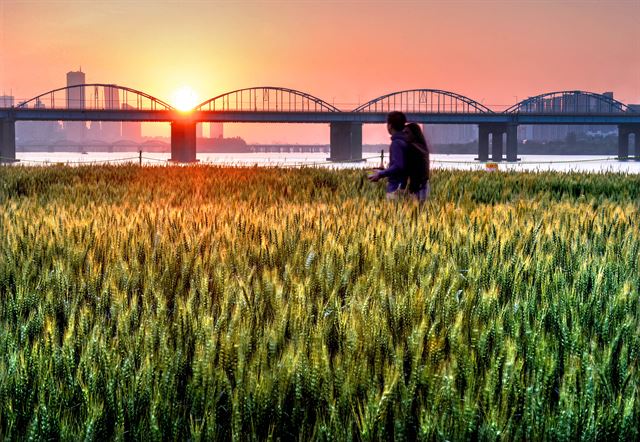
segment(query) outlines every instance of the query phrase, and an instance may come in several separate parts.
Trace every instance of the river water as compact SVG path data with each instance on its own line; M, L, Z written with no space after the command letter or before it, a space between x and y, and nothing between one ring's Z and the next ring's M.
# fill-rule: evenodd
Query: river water
M201 164L209 164L239 166L264 166L297 167L301 166L339 168L370 168L380 165L380 154L363 154L367 161L361 162L334 163L327 160L328 153L248 153L244 154L228 153L201 153L196 156ZM612 156L568 156L546 155L521 155L518 163L500 163L497 170L534 171L551 171L606 172L640 173L640 161L618 161ZM131 162L137 164L140 160L138 152L96 153L81 154L76 152L58 152L54 153L38 152L18 152L16 156L20 161L17 165L39 165L66 164L72 165L109 163L114 164ZM433 154L431 168L439 168L473 170L485 170L487 166L474 160L475 155L451 155ZM142 153L142 161L143 165L168 165L169 153ZM385 163L389 160L385 155Z

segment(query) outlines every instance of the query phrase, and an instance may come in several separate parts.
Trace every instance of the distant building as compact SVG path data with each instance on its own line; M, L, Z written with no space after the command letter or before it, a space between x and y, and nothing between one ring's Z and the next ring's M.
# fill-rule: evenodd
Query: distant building
M428 142L435 145L452 144L465 144L477 140L478 136L478 130L477 125L447 124L432 124L428 125L423 125L423 131Z
M560 141L564 141L571 130L574 133L582 132L582 126L574 126L570 127L566 125L534 125L533 127L531 140L541 142Z
M86 105L85 98L85 87L79 87L77 88L72 88L67 90L67 109L84 109ZM68 87L86 84L85 75L82 71L72 71L67 73L67 85Z
M20 121L16 123L16 141L18 145L25 146L25 144L29 144L39 148L45 145L52 143L61 136L59 123L56 121ZM47 108L41 100L37 99L34 108L41 109Z
M85 109L86 105L85 96L85 87L73 87L66 90L66 103L68 109ZM64 129L67 140L79 141L81 142L85 140L87 127L85 122L70 121L64 123ZM71 71L67 73L67 86L77 86L85 84L85 73L81 71Z
M223 127L223 123L214 122L210 122L212 123L209 123L209 137L212 138L223 138L224 134Z
M14 97L10 95L0 95L0 108L6 108L13 107L14 105Z
M534 126L530 125L519 125L518 128L518 140L525 141L532 140L533 138L533 134Z
M142 137L141 128L141 122L122 122L122 139L136 142L140 141ZM135 109L135 107L122 102L121 107L123 109Z
M605 136L617 133L617 126L603 125L589 125L584 127L584 133L587 135ZM605 112L609 109L598 109L598 105L593 99L591 104L592 108L592 111L601 112ZM610 99L614 99L614 92L605 92L601 94Z
M89 123L88 127L87 127L85 132L87 144L95 144L93 143L102 139L102 130L100 122L94 121Z
M575 95L569 94L564 96L554 97L530 104L526 111L528 112L553 113L608 113L618 111L597 98L586 95ZM599 136L605 136L616 132L617 126L601 125L534 125L531 130L531 136L524 139L541 142L565 141L570 134L574 134L576 137ZM601 95L611 99L615 98L613 92L605 92Z
M120 100L119 89L114 85L104 86L103 96L104 94L104 109L111 109L115 110L120 109ZM121 122L103 122L101 124L100 138L107 141L114 141L121 138Z

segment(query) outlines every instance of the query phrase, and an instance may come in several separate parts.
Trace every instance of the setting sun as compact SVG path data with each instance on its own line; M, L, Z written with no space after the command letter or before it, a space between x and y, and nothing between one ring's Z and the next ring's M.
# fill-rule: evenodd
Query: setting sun
M192 109L198 102L198 97L195 91L191 87L187 86L183 86L176 90L175 90L172 96L171 104L181 111L188 111Z

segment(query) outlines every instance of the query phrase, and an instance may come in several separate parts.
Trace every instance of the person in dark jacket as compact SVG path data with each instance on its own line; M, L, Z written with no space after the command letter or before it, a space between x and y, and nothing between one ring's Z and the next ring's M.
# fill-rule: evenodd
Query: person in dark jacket
M369 181L376 182L383 178L387 178L387 199L396 199L399 192L405 188L408 180L408 176L406 168L406 159L408 146L404 129L406 122L406 116L401 112L395 111L387 114L387 129L391 137L391 143L389 149L390 160L388 168L379 171L370 176Z
M419 125L415 123L407 123L404 129L408 146L405 157L406 163L406 169L409 181L408 186L409 195L421 202L426 200L430 192L430 185L429 148L423 133Z

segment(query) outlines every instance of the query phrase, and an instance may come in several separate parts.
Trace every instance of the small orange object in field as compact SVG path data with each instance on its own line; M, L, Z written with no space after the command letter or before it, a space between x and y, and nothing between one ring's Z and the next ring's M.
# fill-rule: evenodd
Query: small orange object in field
M494 162L489 162L485 164L486 171L490 172L497 171L499 168L498 164Z

